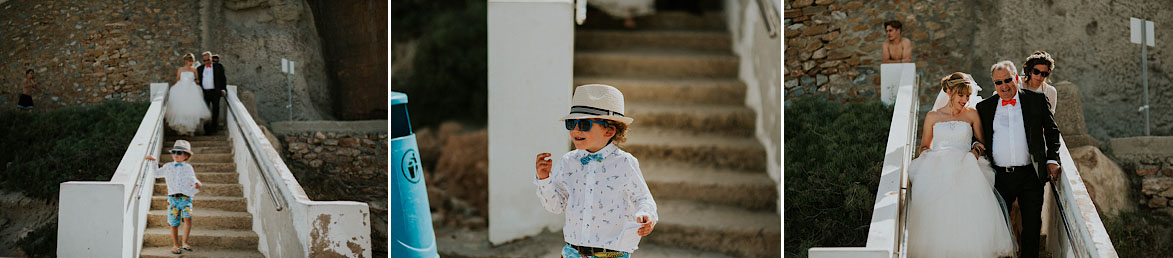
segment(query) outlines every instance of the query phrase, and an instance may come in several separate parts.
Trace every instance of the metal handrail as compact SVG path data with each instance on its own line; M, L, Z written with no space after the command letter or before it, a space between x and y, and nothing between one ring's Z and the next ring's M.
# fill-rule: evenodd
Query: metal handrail
M902 161L899 204L900 210L897 229L899 230L896 237L897 244L896 257L907 257L907 239L908 235L907 228L908 219L907 216L909 199L910 195L908 194L910 186L909 181L908 168L919 146L914 143L917 141L917 126L919 123L918 115L919 111L919 77L915 79L912 88L912 101L908 110L909 114L908 138L905 144L905 148Z
M770 0L757 0L755 1L759 8L758 8L766 27L767 32L770 38L777 38L778 17L777 8L776 10Z
M278 196L282 192L274 188L273 184L269 178L275 169L271 168L272 165L268 156L264 153L256 151L254 148L255 135L246 134L242 128L246 123L240 119L242 115L247 115L247 112L241 112L233 107L233 103L226 95L221 97L225 100L225 104L237 124L236 128L244 140L247 149L255 161L254 165L261 170L261 177L265 184L275 205L277 211L283 210L284 202Z
M161 140L159 136L162 132L162 126L167 107L166 104L169 97L169 90L165 90L160 94L163 94L162 104L159 113L162 114L156 121L152 131L150 144L149 144L145 155L150 155L153 151L158 150L159 144ZM142 191L148 177L144 175L147 170L143 167L151 165L151 161L144 159L140 164L132 192L135 193L128 197L127 202L128 204L125 212L129 212L132 205L128 205L134 200L141 200Z

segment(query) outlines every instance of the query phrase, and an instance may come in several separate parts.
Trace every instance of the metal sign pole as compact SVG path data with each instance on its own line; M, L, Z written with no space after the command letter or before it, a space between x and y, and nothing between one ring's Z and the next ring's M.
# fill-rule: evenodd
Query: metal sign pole
M1149 22L1141 22L1140 30L1142 42L1140 45L1142 54L1142 83L1144 91L1144 104L1145 126L1145 135L1150 137L1150 109L1147 76L1147 50L1146 43L1147 45L1146 24Z

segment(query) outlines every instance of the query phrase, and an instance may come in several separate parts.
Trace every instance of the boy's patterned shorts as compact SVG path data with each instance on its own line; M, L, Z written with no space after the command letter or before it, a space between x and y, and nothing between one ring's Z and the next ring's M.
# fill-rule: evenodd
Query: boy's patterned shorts
M168 224L173 227L181 225L181 218L191 218L192 206L193 206L189 196L169 196L168 201Z
M561 254L562 258L582 258L587 257L591 258L600 257L628 258L629 258L631 253L625 252L616 252L596 253L602 255L593 255L589 256L585 255L580 255L578 251L572 247L569 243L564 245Z

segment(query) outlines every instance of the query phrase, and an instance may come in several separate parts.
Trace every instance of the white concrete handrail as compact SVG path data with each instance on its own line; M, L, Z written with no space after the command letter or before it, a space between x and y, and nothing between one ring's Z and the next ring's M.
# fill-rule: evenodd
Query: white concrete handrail
M159 156L159 145L163 140L162 126L168 89L168 83L152 83L150 87L151 103L144 117L110 181L71 181L60 184L59 203L57 255L61 257L137 257L142 245L142 233L146 225L146 217L150 204L150 197L153 193L153 170L148 168L156 164L143 159L145 155Z
M901 78L902 83L896 87L896 94L888 139L885 151L885 156L867 240L865 247L812 248L807 252L811 258L830 257L897 257L903 246L907 184L907 167L916 149L916 132L918 125L918 117L919 103L917 83L913 73L893 73L903 76L908 76L912 78Z
M253 215L253 229L259 236L259 251L268 257L315 257L320 256L371 257L370 214L367 203L348 201L311 201L281 158L279 152L266 137L264 133L248 113L238 97L237 86L229 85L225 105L231 105L226 122L232 145L234 158L243 193L247 200L247 211ZM273 168L267 179L262 167ZM269 180L276 191L270 192L265 180ZM264 154L253 156L248 149ZM283 203L286 207L281 210L276 208Z
M1064 209L1057 211L1061 214L1060 218L1053 218L1048 222L1058 234L1048 237L1048 249L1059 251L1051 255L1055 257L1118 257L1113 245L1095 206L1064 141L1061 137L1060 159L1062 172L1061 178L1052 182L1059 195L1054 197L1062 204ZM1062 220L1066 218L1066 223Z

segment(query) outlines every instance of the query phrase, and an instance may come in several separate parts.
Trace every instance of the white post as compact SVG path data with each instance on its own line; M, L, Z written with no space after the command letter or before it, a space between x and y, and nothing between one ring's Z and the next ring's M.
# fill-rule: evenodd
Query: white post
M134 249L131 245L134 231L126 217L125 191L129 190L125 184L113 182L72 181L60 183L57 247L57 257L131 257Z
M489 241L498 244L539 233L545 228L555 231L561 230L563 215L546 212L536 194L534 162L538 153L552 153L554 162L569 149L568 134L558 119L568 113L573 81L573 5L571 0L534 1L530 0L489 0L488 5L488 77L489 189Z
M1145 136L1151 135L1150 130L1150 110L1147 77L1147 46L1155 46L1154 26L1152 21L1135 18L1130 18L1131 30L1130 38L1133 43L1138 43L1141 49L1142 65L1142 74L1141 79L1144 92L1144 104L1139 110L1144 112L1145 128Z
M288 95L288 102L287 107L289 114L289 121L293 121L292 104L292 84L290 75L294 74L294 62L289 60L285 58L282 58L282 72L286 74Z

